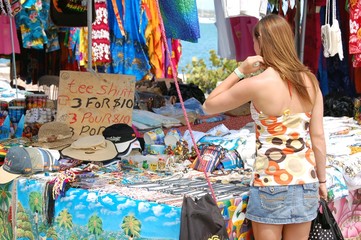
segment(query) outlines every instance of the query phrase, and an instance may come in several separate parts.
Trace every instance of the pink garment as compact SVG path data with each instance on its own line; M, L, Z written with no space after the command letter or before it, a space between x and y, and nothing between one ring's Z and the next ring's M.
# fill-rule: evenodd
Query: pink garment
M357 240L361 238L361 224L360 220L361 216L361 190L354 190L349 192L350 193L348 197L339 199L329 203L329 207L333 214L335 219L339 226L345 239L353 240Z
M16 53L20 53L20 50L19 43L17 35L15 22L14 18L6 15L1 15L0 13L0 30L1 28L0 35L0 40L1 38L0 45L0 54L3 54L8 55L13 53L12 48L11 39L10 22L12 22L13 37L14 45L14 52Z
M253 46L253 29L256 24L258 21L257 17L241 16L240 17L236 17L230 18L230 21L232 32L236 53L236 60L239 61L243 61L249 56L255 55L255 52Z
M361 27L360 29L361 23L361 2L359 1L351 1L349 4L350 19L349 21L350 25L349 30L350 28L349 43L349 53L351 54L355 54L355 56L353 60L353 67L361 67L361 39L360 35Z

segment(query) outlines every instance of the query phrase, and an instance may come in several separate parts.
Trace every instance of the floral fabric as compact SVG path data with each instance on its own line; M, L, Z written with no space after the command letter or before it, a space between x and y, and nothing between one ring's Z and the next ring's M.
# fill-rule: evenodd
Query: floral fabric
M351 54L355 54L353 62L353 66L356 67L361 67L361 31L360 27L361 23L361 2L356 0L351 0L349 1L350 25L349 46L349 53Z
M108 12L106 2L106 0L95 0L96 18L95 22L93 22L92 27L92 45L93 61L98 64L110 63L110 41L108 21Z

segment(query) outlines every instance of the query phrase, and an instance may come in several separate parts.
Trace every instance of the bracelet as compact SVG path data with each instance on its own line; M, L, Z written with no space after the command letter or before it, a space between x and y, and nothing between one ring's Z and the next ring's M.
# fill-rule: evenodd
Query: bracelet
M326 183L326 179L325 181L319 181L319 183Z
M244 74L241 72L240 71L238 68L238 66L233 72L237 75L240 80L244 79L245 78L245 74Z

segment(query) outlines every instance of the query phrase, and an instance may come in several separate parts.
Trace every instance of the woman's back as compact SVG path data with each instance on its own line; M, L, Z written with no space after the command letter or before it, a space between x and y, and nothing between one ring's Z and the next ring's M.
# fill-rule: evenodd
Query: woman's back
M294 88L289 81L283 80L277 72L272 68L267 68L265 71L256 77L249 79L251 85L255 85L252 88L254 92L253 99L252 101L255 108L259 111L267 115L272 116L279 116L283 115L286 110L289 114L296 113L303 113L312 112L313 106L312 104L300 98ZM306 86L308 86L308 91L311 99L315 99L315 92L313 89L311 81L306 77Z

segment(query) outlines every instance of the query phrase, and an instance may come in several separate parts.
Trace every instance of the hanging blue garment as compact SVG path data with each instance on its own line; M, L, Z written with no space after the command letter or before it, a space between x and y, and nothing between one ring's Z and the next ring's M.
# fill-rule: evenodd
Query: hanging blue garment
M323 47L321 47L321 51L320 51L318 68L317 77L319 81L320 85L321 93L322 91L323 96L325 96L329 94L328 81L328 77L326 65L326 60L324 56L323 55Z
M168 38L178 39L196 43L200 37L200 31L198 13L196 2L196 0L175 0L171 1L167 0L159 0L159 6L163 20L165 31Z
M142 80L148 73L151 67L149 63L149 58L146 44L145 31L148 21L145 11L142 10L141 5L141 1L127 0L123 0L125 6L122 5L122 0L116 0L117 7L114 8L112 0L107 0L108 15L110 36L110 49L112 62L106 70L109 73L116 73L120 74L133 75L136 77L136 81ZM118 13L121 21L121 25L120 27L116 17L117 12Z
M44 22L46 22L45 16L41 13L42 5L36 4L30 5L35 2L29 0L24 3L23 7L20 11L15 17L16 21L17 29L20 29L21 33L22 41L23 48L44 49L44 44L48 44L48 40L44 30Z

